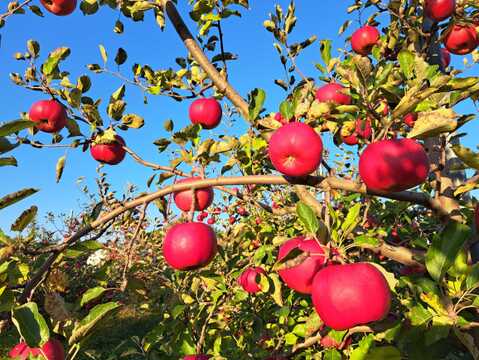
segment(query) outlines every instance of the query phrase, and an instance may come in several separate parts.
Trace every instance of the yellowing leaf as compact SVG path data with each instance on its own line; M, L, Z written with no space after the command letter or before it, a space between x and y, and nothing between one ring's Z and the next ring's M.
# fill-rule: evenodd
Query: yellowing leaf
M408 138L414 138L423 139L436 136L442 133L447 133L456 130L458 123L456 120L457 116L455 112L451 109L439 109L433 111L423 112L419 113L418 118L414 125L414 128L408 133Z

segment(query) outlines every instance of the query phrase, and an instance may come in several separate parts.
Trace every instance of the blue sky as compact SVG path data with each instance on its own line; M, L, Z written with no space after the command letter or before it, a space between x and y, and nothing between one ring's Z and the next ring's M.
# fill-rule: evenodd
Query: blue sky
M71 80L82 74L89 74L94 84L88 95L94 98L103 98L105 105L111 93L121 85L120 81L108 75L94 75L85 68L85 64L101 62L98 45L103 44L112 59L120 46L128 51L128 61L122 67L127 75L133 63L148 64L154 68L166 68L174 65L175 57L187 55L184 47L168 21L166 32L161 32L150 15L142 22L134 23L124 18L125 32L121 35L115 34L112 30L118 14L106 6L93 16L84 16L79 9L71 16L57 17L48 13L43 19L31 14L9 18L5 27L0 30L2 37L0 52L0 87L3 91L0 100L0 122L16 119L21 111L27 111L32 103L43 98L42 94L25 90L12 84L7 76L11 72L23 72L24 64L13 59L13 53L25 50L27 40L34 39L40 42L42 50L42 60L50 50L62 46L70 46L72 53L62 68L72 71ZM19 167L2 167L0 181L0 196L27 187L35 187L41 189L39 193L24 201L2 211L0 215L0 228L8 230L12 221L25 209L34 204L39 205L41 219L49 210L57 213L78 210L78 205L83 199L77 183L78 177L83 176L86 184L93 186L97 163L78 149L68 151L65 171L60 184L55 183L55 161L65 153L64 149L34 149L24 145L13 152L19 163ZM265 30L262 24L274 7L274 1L251 1L251 10L241 10L243 18L230 18L224 25L226 50L239 55L239 60L229 65L230 80L243 96L256 86L267 91L266 109L275 112L285 93L271 81L282 77L283 71L272 44L272 35ZM168 136L162 125L165 119L174 119L177 130L188 123L188 102L178 103L167 98L150 96L148 105L143 105L142 94L137 88L127 87L128 112L141 114L147 122L143 128L127 132L124 137L130 147L146 159L163 164L168 160L159 154L152 143L155 139ZM335 48L344 46L345 35L338 37L338 29L348 18L345 10L352 1L323 0L302 0L296 2L298 22L291 40L303 40L313 34L322 39L333 39ZM128 158L117 167L107 167L110 181L118 189L124 189L129 182L137 184L145 191L147 179L152 173ZM319 45L315 44L305 51L299 62L300 69L311 76L317 77L318 73L314 68L314 64L319 61ZM188 6L186 0L180 0L179 10L193 31L195 26L188 17ZM225 127L214 130L214 134L241 130L241 126L235 125L234 129ZM471 104L465 104L458 107L457 112L475 112ZM470 135L464 144L472 147L476 145L475 137ZM472 123L464 129L470 133L477 132L478 126ZM49 137L41 134L37 138L47 143ZM461 57L452 61L461 68ZM279 1L284 9L289 2ZM358 26L354 23L346 35ZM0 11L4 11L5 3Z

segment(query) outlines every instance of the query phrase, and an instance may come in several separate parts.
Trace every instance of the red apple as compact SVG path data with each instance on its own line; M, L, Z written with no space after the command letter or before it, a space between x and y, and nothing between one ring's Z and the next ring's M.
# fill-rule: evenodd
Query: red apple
M412 139L391 139L376 142L368 145L360 157L359 164L359 170L360 176L363 181L370 190L382 192L396 192L403 191L416 186L424 182L427 178L430 166L428 157L422 146L416 141Z
M345 94L346 88L341 85L337 83L330 83L323 86L316 91L316 100L320 102L326 102L333 103L337 105L350 105L352 101L351 96Z
M167 232L163 244L163 254L167 263L176 270L194 270L205 266L209 264L217 252L217 241L215 233L210 226L199 222L188 222L174 225Z
M96 138L92 139L92 144L90 148L90 152L93 158L101 163L105 163L111 165L115 165L120 163L124 159L126 152L123 147L125 143L124 139L120 135L115 135L115 141L107 143L95 143L95 139Z
M408 126L412 128L414 125L418 117L418 114L416 113L407 113L403 118L403 122Z
M321 138L312 127L306 124L298 122L294 122L285 125L275 131L272 136L269 143L269 156L272 163L276 170L287 176L298 177L305 176L315 171L321 163L323 146Z
M237 210L237 214L241 216L247 216L248 214L247 210L243 207L239 207Z
M425 3L424 8L426 16L435 21L439 22L448 18L452 16L454 13L456 5L456 0L426 0Z
M44 100L36 102L32 105L29 111L29 116L30 120L36 123L36 128L42 131L49 133L54 133L59 131L65 127L67 123L67 114L65 109L62 104L57 101L52 99L53 100Z
M441 48L440 50L441 60L441 64L444 69L448 67L450 67L449 66L451 62L451 56L449 51L445 48Z
M380 34L376 27L365 25L354 32L351 39L352 48L356 53L361 55L366 56L370 54L374 46L378 44L380 39Z
M446 34L444 38L444 44L447 50L451 53L458 55L465 55L470 53L475 50L479 43L479 38L476 31L475 27L472 25L463 25L455 24L447 30Z
M300 249L301 251L310 253L309 257L300 264L293 267L281 270L278 273L287 286L301 293L310 294L312 290L312 285L314 277L319 270L324 266L327 260L323 249L316 239L308 239L304 237L296 237L285 242L279 249L278 260L280 260L287 256L293 249Z
M284 125L288 123L296 121L294 116L288 120L282 116L283 115L279 112L277 112L274 117L274 119Z
M212 98L201 98L194 101L190 106L189 111L189 115L190 119L193 124L201 124L204 129L212 129L219 125L222 115L222 109L220 103L216 99Z
M329 265L318 272L314 279L312 291L312 300L317 312L324 323L335 330L344 330L359 325L381 320L388 314L391 301L391 294L387 281L381 272L373 265L366 263L358 263L343 265Z
M24 342L20 343L10 350L9 355L10 358L13 359L25 360L29 358L29 356L39 356L43 355L46 356L46 360L65 360L65 355L63 346L61 342L55 339L51 339L40 348L31 348Z
M212 203L214 198L214 192L212 187L207 187L205 188L195 189L195 199L196 197L195 210L200 211L204 210L209 207ZM179 191L174 193L174 201L177 207L183 211L189 211L191 208L193 199L191 189ZM201 177L189 177L191 178L186 178L176 181L176 185L177 184L185 183L197 180L201 180Z
M351 135L347 136L342 136L342 141L347 144L350 145L356 145L359 143L359 139L369 139L372 135L372 129L370 119L357 119L356 122L355 126L355 130Z
M183 360L209 360L211 356L203 354L198 354L200 355L188 355L183 358Z
M59 16L63 16L71 14L75 9L77 4L77 0L41 0L41 2L46 9L50 12L54 14Z
M234 225L232 224L236 223L236 218L234 216L230 216L229 219L229 224Z
M262 290L259 283L259 274L267 275L264 269L260 267L250 267L243 272L238 279L239 284L246 292L251 293L256 293Z
M333 348L337 349L346 348L352 343L352 339L353 338L349 337L344 341L344 346L341 346L343 342L339 342L332 337L328 335L325 336L320 339L320 345L324 348Z

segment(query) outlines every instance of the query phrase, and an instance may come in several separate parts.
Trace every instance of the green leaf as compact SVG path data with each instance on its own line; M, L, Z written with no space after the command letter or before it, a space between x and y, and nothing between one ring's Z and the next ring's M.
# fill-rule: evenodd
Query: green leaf
M82 296L80 303L80 307L84 306L86 304L102 295L106 290L105 288L101 287L93 287L95 288L88 289Z
M83 318L80 322L76 323L69 339L69 344L70 346L78 342L88 334L98 322L100 322L107 314L116 309L121 305L116 302L110 302L103 304L97 305L91 309L87 316Z
M43 74L47 75L51 75L57 67L60 61L63 60L67 57L68 57L70 53L70 49L66 47L62 47L52 51L49 55L49 56L42 66L42 70Z
M441 234L433 239L432 243L426 254L426 268L433 279L439 282L453 263L456 257L466 241L469 239L472 233L470 227L452 220L451 220Z
M12 320L21 336L29 346L34 348L43 346L49 339L50 335L50 331L44 318L39 312L37 304L33 302L30 302L13 309L12 312Z
M143 127L144 123L144 119L140 116L135 114L125 114L121 119L122 123L129 127L129 128L133 128L137 129Z
M27 128L35 127L35 123L31 121L27 120L16 120L0 125L0 137L8 136L12 134Z
M64 156L60 157L57 162L56 165L56 182L57 184L60 180L63 174L66 158L65 154Z
M283 101L280 105L280 112L282 116L286 119L291 119L294 115L294 110L292 104L288 101Z
M319 229L319 222L313 210L307 205L301 202L299 202L296 207L296 210L298 217L302 223L307 232L312 235L316 235L316 234Z
M329 66L331 59L331 40L321 40L320 43L320 50L322 59L327 68Z
M350 360L364 360L368 359L367 355L368 355L369 350L373 344L374 340L374 335L370 334L361 339L357 347L353 349L350 355Z
M452 145L451 147L453 151L459 159L465 163L468 167L473 168L477 170L479 170L479 154L474 152L470 149L459 144L455 144L457 145Z
M340 352L338 350L334 349L326 349L322 358L324 360L342 360L342 356Z
M383 346L381 347L376 347L370 350L367 356L367 360L382 360L386 359L391 360L400 360L402 359L400 351L396 348L392 346Z
M0 209L2 209L14 204L26 198L27 197L32 195L39 191L38 189L29 188L27 189L23 189L19 191L9 194L1 198L0 199Z
M341 225L341 229L343 232L343 238L346 238L357 226L360 223L361 219L359 215L361 208L361 204L359 203L355 203L349 210L344 221Z
M3 157L5 158L0 158L0 167L3 166L17 166L18 164L16 158L12 157Z
M439 109L434 111L420 112L412 130L408 134L407 138L413 138L424 139L436 136L442 133L452 132L458 128L458 122L456 121L457 115L452 109Z
M14 149L18 146L19 146L19 143L14 144L10 143L10 141L4 137L0 137L0 154L3 154L8 152Z
M249 121L253 121L257 119L263 107L265 101L266 95L265 91L262 89L257 88L252 91L250 95L249 114Z
M282 290L282 283L279 278L279 277L276 273L272 273L268 275L271 280L272 280L274 287L274 291L272 295L272 297L276 304L281 307L284 305L282 297L281 288Z
M11 228L12 231L16 231L20 232L22 231L32 222L36 215L38 211L38 207L37 206L33 206L23 212L15 221L12 225Z
M414 75L415 57L414 53L411 53L413 52L407 50L403 50L398 54L398 58L401 70L407 79L411 79Z

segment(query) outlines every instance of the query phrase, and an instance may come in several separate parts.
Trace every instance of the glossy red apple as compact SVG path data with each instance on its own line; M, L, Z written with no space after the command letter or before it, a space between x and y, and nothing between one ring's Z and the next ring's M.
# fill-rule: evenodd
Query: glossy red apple
M416 113L407 113L403 118L403 122L408 126L412 128L414 125L418 117L418 114Z
M209 207L212 203L214 198L214 192L212 187L205 187L207 188L196 189L195 192L196 203L195 204L195 210L200 211L204 210ZM193 199L191 189L180 191L174 193L174 201L177 207L183 211L189 211L191 208ZM189 177L191 178L186 178L176 181L176 185L177 184L185 183L197 180L201 180L201 177Z
M287 176L295 177L299 177L308 175L315 171L321 163L323 146L321 138L312 127L306 124L298 122L294 122L285 125L275 131L272 136L269 142L269 156L272 163L276 170Z
M15 359L24 360L28 359L30 355L33 356L37 356L37 357L42 355L46 356L46 360L65 360L65 354L63 346L61 342L55 339L51 339L40 348L31 348L24 342L19 343L15 347L10 350L9 355L10 359Z
M455 24L447 30L446 34L444 38L444 45L449 52L458 55L465 55L470 53L475 50L479 43L479 38L475 28L473 25L463 25Z
M345 330L355 326L381 320L388 314L391 301L391 294L387 281L381 272L373 265L366 263L357 263L344 265L330 265L320 270L314 278L312 293L312 299L316 310L323 322L334 330Z
M36 128L42 131L49 133L54 133L59 131L65 127L67 123L67 114L65 109L62 104L57 101L52 99L53 100L42 100L34 103L31 107L29 111L29 116L30 120L36 123Z
M440 51L441 60L441 64L444 69L448 67L450 67L449 66L451 62L451 56L449 51L445 48L441 48Z
M312 290L312 285L314 277L319 270L325 265L327 259L326 258L324 250L317 240L313 239L308 239L304 237L296 237L285 242L279 249L278 260L280 260L287 256L293 249L298 249L304 252L310 253L309 257L300 264L293 267L278 271L279 275L289 288L293 289L298 292L306 294L310 294Z
M54 14L59 16L63 16L71 14L75 9L77 4L77 0L41 0L41 2L46 9L50 12Z
M229 222L229 224L234 225L232 224L236 223L237 220L236 219L234 216L230 216L228 220Z
M354 131L351 135L347 136L342 136L342 141L349 145L356 145L359 143L359 139L363 139L366 140L371 138L372 134L372 130L371 123L370 119L358 119L356 122Z
M332 103L338 105L350 105L352 101L351 96L345 93L347 89L341 85L337 83L330 83L323 86L316 91L316 100L320 102L325 102Z
M438 22L446 19L452 16L454 13L456 5L456 0L426 0L425 2L424 9L426 16L433 20Z
M125 157L126 152L123 147L125 143L124 139L120 135L115 135L115 141L110 143L95 143L95 139L92 140L92 144L90 147L90 152L93 158L99 162L111 165L116 165L120 163Z
M194 270L208 265L214 257L217 251L217 241L215 233L210 226L199 222L188 222L174 225L167 232L163 244L163 254L166 261L173 268L179 270Z
M267 275L264 269L260 267L250 267L243 271L238 280L239 285L248 293L256 293L261 291L261 287L259 283L260 274Z
M366 56L370 54L374 46L378 44L380 39L380 34L377 28L369 25L365 25L354 32L352 36L351 41L352 47L354 52L361 55Z
M368 188L368 189L381 192L396 192L403 191L421 184L426 180L429 173L430 166L428 157L422 146L416 141L412 139L391 139L376 142L368 145L360 157L359 164L359 172L361 178Z
M198 354L200 355L188 355L183 358L183 360L209 360L211 356L203 354Z
M222 115L222 109L220 103L216 99L212 98L201 98L194 101L190 106L189 111L189 115L190 119L193 124L201 124L204 129L212 129L219 125Z

